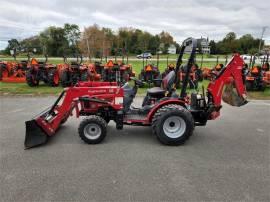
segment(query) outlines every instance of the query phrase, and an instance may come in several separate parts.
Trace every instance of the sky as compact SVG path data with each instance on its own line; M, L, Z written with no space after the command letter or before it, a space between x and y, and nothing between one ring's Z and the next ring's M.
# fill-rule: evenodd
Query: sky
M63 26L64 23L71 23L78 24L81 30L95 23L103 27L107 27L112 28L115 32L120 27L132 27L141 29L149 32L153 34L157 34L164 30L170 33L178 43L188 37L209 37L210 40L220 40L229 32L233 31L239 36L250 33L255 37L260 38L263 26L269 26L264 35L264 40L270 45L270 4L269 0L247 0L243 1L237 0L142 0L78 0L9 0L0 0L0 49L5 48L9 39L16 38L20 40L37 34L45 28L49 26Z

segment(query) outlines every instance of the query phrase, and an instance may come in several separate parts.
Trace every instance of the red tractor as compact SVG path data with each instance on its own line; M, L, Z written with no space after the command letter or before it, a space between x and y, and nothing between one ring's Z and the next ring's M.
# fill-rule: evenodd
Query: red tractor
M132 103L137 93L138 86L141 85L141 81L134 78L134 86L132 87L127 83L121 87L115 82L88 82L78 83L75 87L66 88L61 94L52 107L36 117L32 120L26 122L25 148L31 148L46 143L49 137L53 136L62 124L67 121L68 117L72 114L74 110L77 117L82 116L87 116L80 124L78 130L80 138L85 142L89 144L96 144L102 142L106 136L107 132L107 124L110 120L114 120L117 129L123 129L123 125L146 126L151 126L153 133L161 143L168 145L181 145L191 136L196 126L206 125L207 121L216 119L220 115L221 103L221 99L230 104L236 106L241 106L247 103L246 99L246 93L242 78L242 73L243 61L238 54L235 54L232 59L219 75L208 85L206 97L204 94L194 93L188 96L186 92L186 87L188 83L188 76L184 78L183 87L179 95L173 87L175 80L176 74L173 70L164 78L162 87L156 87L148 89L147 93L151 100L145 105L139 108L132 107ZM188 39L192 41L185 41L182 46L181 51L184 52L186 46L189 46L192 42L193 48L187 64L187 75L189 74L194 63L197 41L194 39ZM179 54L176 69L179 69L182 59ZM224 93L220 93L222 88L226 87Z
M47 63L48 59L48 57L49 56L45 55L45 61L38 61L37 59L33 58L31 60L29 64L29 67L26 73L26 80L27 84L31 87L38 86L40 81L42 81L46 84L50 86L54 87L59 85L60 79L59 73L56 65L50 64Z

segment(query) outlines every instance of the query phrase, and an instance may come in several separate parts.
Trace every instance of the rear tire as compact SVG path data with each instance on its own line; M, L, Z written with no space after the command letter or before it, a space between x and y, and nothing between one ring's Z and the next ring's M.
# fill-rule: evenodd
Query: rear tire
M53 87L55 87L59 85L59 80L60 80L58 72L56 69L50 69L48 72L48 84Z
M98 116L94 115L90 115L90 116L82 121L79 126L78 131L79 135L82 140L88 144L97 144L103 141L103 140L106 136L106 128L107 124L105 120L102 118Z
M247 81L246 82L246 90L249 91L253 90L253 82Z
M66 87L71 86L71 81L70 83L69 75L68 71L64 70L61 75L61 83L62 87Z
M155 114L152 121L152 130L153 132L157 137L160 142L166 145L179 145L184 144L186 140L188 140L191 135L192 135L194 128L194 121L192 116L190 112L185 108L179 105L173 104L171 105L167 105L160 108Z
M39 84L39 80L37 80L37 73L34 73L34 71L31 67L26 73L26 80L27 84L31 87L38 86Z

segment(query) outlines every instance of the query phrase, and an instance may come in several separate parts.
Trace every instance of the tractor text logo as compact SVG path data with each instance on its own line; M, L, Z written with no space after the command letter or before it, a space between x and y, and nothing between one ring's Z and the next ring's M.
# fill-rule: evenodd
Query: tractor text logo
M106 93L106 90L104 89L102 90L89 90L88 93L95 93L93 94L100 93Z

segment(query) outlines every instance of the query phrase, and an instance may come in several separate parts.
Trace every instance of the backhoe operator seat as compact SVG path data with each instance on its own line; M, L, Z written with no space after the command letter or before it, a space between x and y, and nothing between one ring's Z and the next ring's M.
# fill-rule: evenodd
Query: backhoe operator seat
M162 83L162 88L160 87L154 87L147 90L147 94L151 96L165 96L165 94L168 90L170 92L172 90L175 78L175 72L173 71L171 71L163 78Z

